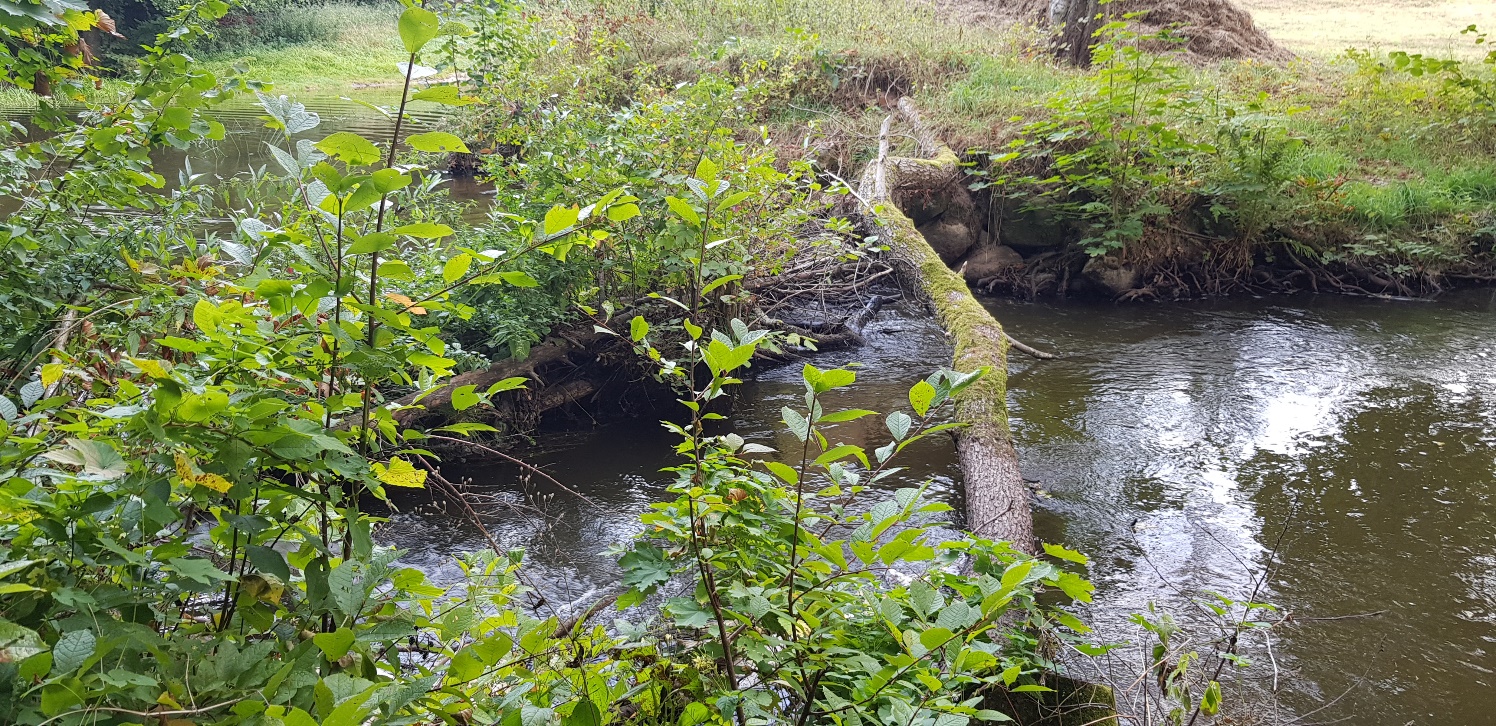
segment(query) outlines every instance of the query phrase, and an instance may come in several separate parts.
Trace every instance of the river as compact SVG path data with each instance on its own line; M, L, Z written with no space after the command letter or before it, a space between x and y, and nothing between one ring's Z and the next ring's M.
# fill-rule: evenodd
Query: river
M1133 305L988 303L1016 338L1064 353L1058 361L1012 360L1011 397L1014 430L1027 477L1037 481L1036 518L1041 538L1090 553L1098 603L1087 613L1112 641L1136 637L1125 616L1153 602L1189 621L1194 601L1212 590L1245 599L1269 562L1276 563L1260 597L1293 617L1272 630L1272 654L1259 633L1247 637L1251 708L1281 704L1284 713L1355 725L1487 723L1496 709L1496 501L1489 498L1496 480L1496 292L1474 289L1433 302L1398 302L1323 296ZM527 482L508 466L466 472L476 491L505 492L544 511L542 515L505 505L489 506L484 514L501 545L527 547L531 578L556 602L582 600L617 576L604 548L637 532L636 514L664 495L671 437L646 422L629 422L547 439L527 456L594 504ZM901 405L907 386L949 359L940 331L917 316L893 312L872 324L866 348L822 357L816 364L864 363L859 383L840 403L886 411ZM424 567L442 571L453 553L484 546L482 536L461 518L429 507L396 515L383 534ZM798 370L788 366L761 372L745 385L732 424L747 439L782 445L777 409L799 397ZM949 443L933 440L913 453L906 477L889 488L930 479L932 495L960 507L959 472Z

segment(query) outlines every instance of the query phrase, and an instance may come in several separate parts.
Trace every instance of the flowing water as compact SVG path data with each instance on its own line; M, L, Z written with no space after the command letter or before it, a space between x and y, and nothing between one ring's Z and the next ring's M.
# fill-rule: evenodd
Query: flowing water
M990 303L994 312L1020 340L1065 354L1045 363L1015 356L1011 381L1013 424L1027 476L1037 481L1036 518L1041 537L1090 553L1098 603L1089 613L1110 637L1128 637L1124 616L1155 601L1188 619L1191 599L1213 590L1244 599L1270 562L1276 562L1260 596L1294 617L1273 630L1271 655L1257 634L1245 645L1257 661L1254 698L1265 698L1275 674L1284 709L1313 721L1369 725L1496 723L1496 501L1488 497L1496 488L1496 293L1479 289L1434 302L1392 302L1336 297L1298 297L1148 305ZM585 599L617 576L606 547L637 532L637 512L664 498L672 439L646 420L546 440L527 456L593 503L528 482L506 466L468 471L474 490L509 497L483 511L500 545L528 547L531 578L556 603ZM822 366L853 361L868 364L841 404L886 411L903 405L907 386L949 359L941 332L917 316L889 313L869 329L869 347L816 361ZM452 554L487 544L458 514L427 508L397 515L382 533L424 567L446 569ZM732 425L749 440L785 445L777 410L800 397L797 369L764 371L745 386ZM930 441L913 453L907 478L892 487L932 478L931 494L960 507L959 473L948 441ZM850 443L881 444L872 428L843 433ZM539 504L543 517L521 507Z

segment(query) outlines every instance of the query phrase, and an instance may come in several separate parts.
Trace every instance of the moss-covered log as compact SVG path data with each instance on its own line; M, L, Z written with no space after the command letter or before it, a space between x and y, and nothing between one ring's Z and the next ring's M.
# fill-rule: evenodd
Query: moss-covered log
M913 127L926 158L889 157L889 131L894 115L883 124L878 160L864 173L862 195L871 204L893 255L904 262L910 282L924 293L936 311L937 319L954 341L953 368L965 372L987 367L991 372L956 396L955 417L966 426L956 433L958 455L965 482L966 511L969 529L978 535L1011 542L1018 549L1034 551L1030 492L1020 472L1017 454L1012 442L1006 407L1007 339L998 321L973 297L961 275L950 269L894 201L920 186L948 186L951 178L960 173L957 155L926 132L911 101L902 99L899 114Z

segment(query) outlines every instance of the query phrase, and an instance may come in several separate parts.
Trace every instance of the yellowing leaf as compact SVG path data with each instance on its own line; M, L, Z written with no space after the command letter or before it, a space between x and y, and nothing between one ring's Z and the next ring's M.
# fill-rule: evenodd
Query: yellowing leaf
M130 362L135 366L143 373L152 378L159 379L170 377L167 367L167 364L162 361L149 359L129 358Z
M190 459L181 453L175 453L174 458L176 472L179 478L186 482L192 482L195 478L195 473Z
M424 488L427 472L423 470L416 469L410 462L399 457L393 457L387 467L381 463L375 461L372 465L375 476L383 483L393 486L411 488Z
M233 486L231 482L219 475L211 473L205 473L198 476L193 480L195 484L206 487L220 493L227 493Z
M407 296L398 293L386 292L385 297L395 302L403 307L403 312L407 312L417 315L425 315L428 311L423 307L417 306L413 300Z
M43 366L42 365L40 379L43 386L49 388L62 379L64 371L64 366L60 363L51 363Z

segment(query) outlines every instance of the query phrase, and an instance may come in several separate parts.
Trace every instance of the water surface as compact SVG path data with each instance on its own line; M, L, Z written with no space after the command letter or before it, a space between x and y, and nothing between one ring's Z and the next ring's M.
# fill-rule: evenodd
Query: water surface
M1065 356L1045 363L1015 356L1010 387L1014 429L1027 476L1037 481L1036 518L1041 537L1090 552L1099 605L1090 614L1110 637L1127 637L1124 616L1152 601L1188 617L1192 599L1210 590L1244 598L1270 562L1278 562L1261 595L1295 617L1273 631L1272 663L1265 661L1262 641L1247 643L1258 664L1253 699L1277 698L1287 713L1312 714L1302 721L1371 725L1496 723L1496 505L1490 497L1496 482L1496 295L1478 289L1434 302L1396 302L1323 296L1143 305L990 303L1014 336ZM469 471L475 490L511 498L484 510L502 546L528 546L531 578L557 602L584 600L618 575L605 548L637 532L636 514L665 495L672 438L647 420L545 440L530 458L596 503L585 506L501 466ZM858 385L841 403L883 411L902 406L908 385L949 360L941 331L912 314L890 313L871 327L869 347L817 360L817 364L867 363ZM429 509L397 515L383 536L412 550L411 560L440 572L453 553L485 546L482 536L460 517ZM748 439L784 445L777 409L801 395L795 368L767 370L746 385L732 424ZM948 441L930 441L907 458L908 476L891 487L933 479L932 494L960 508L959 472ZM538 504L545 517L518 507Z

